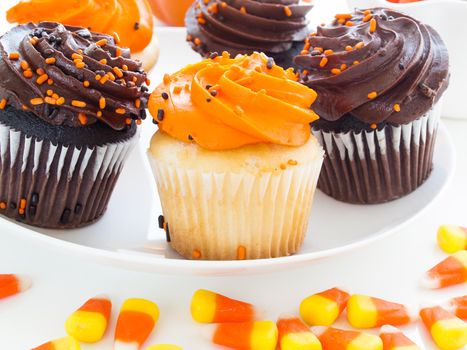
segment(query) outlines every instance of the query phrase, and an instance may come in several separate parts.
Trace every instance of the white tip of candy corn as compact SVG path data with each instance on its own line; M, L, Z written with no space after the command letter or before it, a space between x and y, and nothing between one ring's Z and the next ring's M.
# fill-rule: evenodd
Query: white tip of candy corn
M436 289L440 288L440 282L438 279L427 274L425 274L422 278L420 282L422 287L429 289Z
M329 329L329 327L325 326L315 326L310 328L311 332L316 336L319 337Z
M23 292L31 288L32 284L32 281L30 277L25 275L16 275L16 278L17 276L20 291Z
M114 350L139 350L140 348L139 344L137 342L133 342L129 343L123 342L117 340L114 344Z
M380 329L379 334L394 334L401 333L402 331L396 327L395 327L391 325L383 325Z

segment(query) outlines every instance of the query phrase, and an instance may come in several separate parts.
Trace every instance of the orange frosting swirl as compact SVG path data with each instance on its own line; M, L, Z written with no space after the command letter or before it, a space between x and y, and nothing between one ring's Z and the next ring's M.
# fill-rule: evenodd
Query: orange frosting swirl
M263 54L255 53L250 56L242 56L232 59L225 53L220 56L189 65L171 76L166 75L163 82L152 94L149 101L149 109L160 129L175 138L184 142L195 142L201 147L212 150L234 149L248 144L269 143L290 146L301 146L310 138L310 123L319 118L310 108L317 96L314 90L298 83L292 69L285 70L275 65Z
M153 33L153 19L150 4L145 0L23 0L7 11L7 20L11 23L22 23L48 21L53 21L68 25L87 27L92 31L113 35L117 33L121 40L120 45L129 48L134 52L142 51L151 41Z

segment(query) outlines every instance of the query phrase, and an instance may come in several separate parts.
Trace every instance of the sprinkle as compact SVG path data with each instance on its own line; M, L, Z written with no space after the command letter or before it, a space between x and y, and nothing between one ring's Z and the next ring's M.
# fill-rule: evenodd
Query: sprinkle
M101 47L107 45L108 42L107 39L102 39L100 40L95 43L96 45Z
M217 90L211 90L210 93L213 97L216 97L218 93Z
M226 8L228 6L226 2L222 2L221 5L222 8Z
M378 96L377 92L373 91L374 92L370 92L368 95L368 99L374 99Z
M351 27L355 25L355 23L351 21L347 21L345 24L346 26Z
M352 18L352 15L349 13L345 13L347 14L336 14L335 17L337 19L342 19L347 20Z
M139 22L135 22L134 24L134 28L135 30L139 30L140 26Z
M246 247L242 246L239 246L237 249L237 260L245 260L246 258Z
M342 25L346 23L346 20L344 19L338 19L338 23Z
M371 129L377 129L377 124L374 123L370 125Z
M194 41L195 45L197 46L201 45L202 42L201 41L199 38L195 38Z
M42 68L38 68L37 70L36 68L36 72L38 75L42 75L46 73L45 72Z
M107 63L107 59L103 58L105 59L102 59L98 62L104 65L108 64Z
M53 105L57 104L56 103L56 99L55 99L51 97L45 97L45 103Z
M123 76L123 72L117 67L113 67L113 71L118 78L122 78Z
M326 66L328 62L328 58L324 57L323 57L320 62L319 65L319 66L323 68L324 67Z
M357 60L353 62L353 65L358 65L360 62Z
M132 121L132 119L130 118L126 118L125 121L126 125L131 125Z
M365 15L371 14L372 12L372 11L368 9L369 10L366 10L362 13Z
M295 166L299 163L295 160L289 159L287 163L292 166Z
M181 92L183 88L180 86L174 86L173 91L174 94L180 94L180 92Z
M21 198L23 199L20 199L20 204L19 208L23 209L27 208L26 207L27 202L25 198Z
M38 38L36 37L34 37L30 39L30 43L33 45L36 45L38 40Z
M120 47L116 47L115 55L118 57L120 57L122 55L122 51Z
M57 105L62 105L66 102L65 101L64 97L61 97L57 99L56 102Z
M206 20L202 17L198 17L197 21L199 22L197 23L204 25L202 24L206 24Z
M218 57L220 55L216 52L212 52L209 56L209 59L214 59Z
M355 45L355 49L360 49L364 47L365 46L364 42L360 42Z
M287 6L285 6L284 9L285 14L287 17L291 17L292 16L292 12L290 8Z
M280 164L280 169L282 170L286 170L286 168L287 168L285 164Z
M171 82L171 78L169 74L165 73L163 77L163 80L164 84L169 84Z
M53 90L49 89L46 91L46 93L48 96L52 96L54 94Z
M332 68L334 69L331 69L331 73L335 75L341 74L342 73L341 69L336 68Z
M345 50L349 52L352 51L353 51L353 47L349 45L348 44L345 48Z
M41 98L34 98L30 100L30 103L33 105L39 105L44 103L44 100Z
M20 54L17 52L11 52L9 55L9 59L12 60L18 60L20 58Z
M27 62L23 60L24 61L21 61L20 65L23 70L27 70L29 67L29 66L28 62Z
M100 83L103 84L104 84L109 80L109 76L108 75L104 75L100 80Z
M269 57L266 64L267 69L272 69L275 63L274 59L271 57Z
M50 57L46 59L45 62L45 63L50 65L51 64L55 64L56 60L56 58L54 57Z
M89 87L90 86L90 82L86 80L83 82L83 86L85 87Z
M7 206L5 202L0 202L0 209L4 210L4 208L5 210Z
M105 109L106 105L106 99L104 97L100 97L99 102L99 108L101 109Z
M97 81L101 80L102 76L100 74L96 74L95 78Z
M327 50L325 50L324 53L326 55L331 55L335 52L333 50L329 49Z
M81 61L75 63L76 68L81 69L85 67L85 63Z
M150 79L146 77L145 80L145 84L149 86L150 84L151 86L151 82ZM136 77L133 78L134 82L136 82Z
M77 100L72 100L71 103L72 106L81 108L85 108L87 104L85 102Z
M136 124L139 125L143 124L142 123L142 121L143 120L140 119L136 120Z
M117 108L115 111L115 113L122 115L126 113L126 110L123 108Z
M128 66L125 64L122 65L122 70L124 71L128 71Z
M367 22L371 20L373 17L371 13L368 14L364 16L366 17L363 18L363 22Z
M162 92L161 96L164 100L168 100L169 99L169 95L165 92Z
M340 70L341 69L343 72L346 68L347 70L347 64L341 64Z
M323 51L325 50L321 47L316 47L312 50L317 51L321 53L325 52Z
M370 24L370 33L374 33L376 31L377 23L375 19L373 19L375 18L371 19Z
M22 110L26 111L29 110L28 106L27 106L23 104L22 106Z
M53 93L52 97L55 99L58 99L60 97L57 93Z
M0 102L0 110L4 110L5 106L6 108L7 101L4 97Z
M78 60L82 61L84 58L83 56L77 53L73 53L71 57L74 60Z
M118 33L117 32L113 32L112 35L116 44L118 45L120 42L120 38Z
M87 123L88 118L87 117L84 113L79 113L78 116L78 118L80 122L82 125L86 125Z
M42 85L44 83L48 80L48 75L46 74L42 74L44 75L39 76L36 81L36 82L38 85Z
M246 14L247 12L247 11L245 7L246 6L241 6L240 11L241 13Z
M102 117L102 111L97 111L96 115L98 116L96 117Z
M400 104L394 104L393 108L395 112L400 112L401 108L400 109Z
M135 100L135 107L139 109L141 106L141 101L139 98Z
M53 79L49 78L47 81L47 84L50 86L54 84L54 83Z
M29 69L23 72L23 76L27 78L32 78L33 74L33 72Z
M200 251L196 249L194 250L193 250L192 254L192 258L198 260L202 257L200 256L202 256Z

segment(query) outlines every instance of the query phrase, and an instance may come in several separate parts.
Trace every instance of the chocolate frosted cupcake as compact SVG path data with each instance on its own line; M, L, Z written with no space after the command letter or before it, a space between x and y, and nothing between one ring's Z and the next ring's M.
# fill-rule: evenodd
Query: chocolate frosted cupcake
M74 228L89 224L101 217L106 209L109 198L123 166L124 160L135 143L136 125L144 116L144 107L148 100L143 85L146 79L139 63L129 59L129 50L117 48L111 36L93 33L84 28L68 27L55 23L18 25L0 38L0 178L0 214L31 225L52 228Z
M339 200L354 203L378 203L393 200L412 192L426 180L432 171L432 160L440 112L440 98L448 86L449 76L449 62L448 53L442 40L432 28L398 12L379 8L346 14L339 14L331 25L320 27L306 41L304 50L309 52L296 57L295 62L304 69L301 75L302 82L318 92L318 99L314 107L322 119L313 124L313 131L325 148L328 154L318 186L326 193Z
M187 39L194 50L206 57L211 53L227 51L233 56L240 54L250 54L255 51L262 52L275 59L277 64L287 68L293 64L292 58L300 52L303 41L309 33L306 16L313 6L309 4L300 4L300 0L212 0L208 1L196 0L188 12L185 19L188 35Z

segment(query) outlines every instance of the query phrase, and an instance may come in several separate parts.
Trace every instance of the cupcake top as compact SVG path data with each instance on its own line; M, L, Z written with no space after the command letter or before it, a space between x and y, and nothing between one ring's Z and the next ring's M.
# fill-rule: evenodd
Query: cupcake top
M49 124L79 127L101 122L116 130L121 130L135 122L145 118L145 107L147 103L147 88L143 85L147 79L139 62L130 59L130 50L118 47L113 36L94 33L80 27L66 27L58 23L45 22L37 24L18 25L0 38L0 99L2 108L8 105L31 112Z
M149 109L160 129L175 138L184 142L193 142L206 149L216 150L234 149L248 144L269 143L291 146L302 146L310 137L310 123L319 118L310 108L316 98L316 93L311 89L297 82L293 69L284 70L263 54L255 53L250 56L241 56L231 59L228 53L224 52L222 56L212 55L209 59L188 66L170 76L166 74L163 82L152 94L149 101Z
M143 50L151 41L153 33L153 19L150 5L147 1L141 0L65 0L23 0L7 11L7 20L11 23L18 23L23 24L31 22L54 21L68 25L86 27L91 31L113 35L118 35L122 46L130 48L133 53Z
M250 54L255 51L260 51L278 59L278 54L284 53L292 48L294 41L303 41L309 32L307 28L308 23L305 17L313 6L309 4L300 4L300 0L208 0L197 0L186 14L186 22L188 38L194 50L202 54L213 52L221 52L225 50L234 56L238 54Z
M449 84L449 59L447 50L440 36L431 28L406 15L388 9L377 8L369 10L357 10L353 13L336 15L332 25L318 27L306 40L304 49L301 54L295 58L295 63L304 68L300 80L317 91L319 97L314 107L323 119L333 122L349 115L364 123L370 124L374 127L379 123L405 124L418 118L427 112L437 102Z

